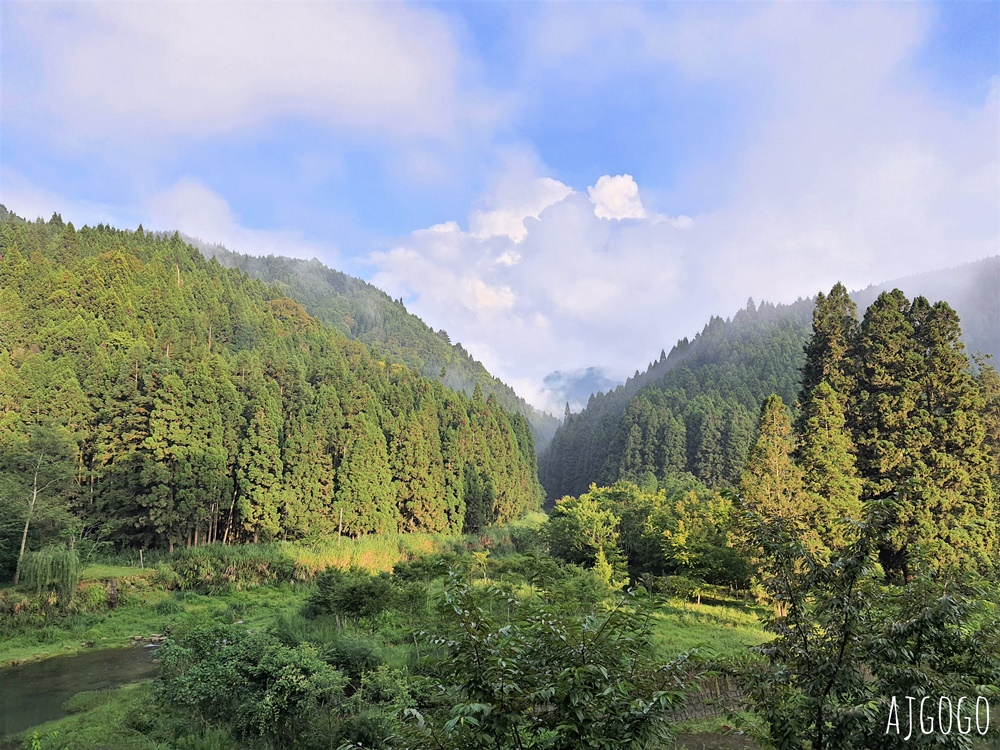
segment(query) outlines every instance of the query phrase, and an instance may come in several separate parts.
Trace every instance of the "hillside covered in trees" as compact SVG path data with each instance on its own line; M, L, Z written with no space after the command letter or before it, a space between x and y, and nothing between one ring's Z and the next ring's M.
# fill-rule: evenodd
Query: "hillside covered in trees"
M815 300L811 299L788 305L754 304L752 300L729 321L714 317L693 340L681 339L674 348L614 390L593 395L582 413L568 415L539 461L540 478L550 499L584 493L591 483L609 485L620 479L642 481L645 476L661 480L679 473L690 473L707 485L719 488L736 488L752 442L759 409L767 397L776 393L789 407L796 405ZM1000 341L1000 316L997 312L997 289L1000 284L1000 257L992 257L967 266L899 281L905 291L912 287L934 299L946 299L961 317L965 348L972 354L994 355L1000 351L989 348ZM852 294L867 307L887 284Z
M568 416L540 461L540 477L550 499L583 493L591 483L609 485L620 479L640 481L648 474L660 480L686 471L710 486L733 486L737 483L753 438L759 404L773 392L792 402L798 387L798 371L809 329L810 302L803 301L791 306L749 305L728 322L716 317L692 340L682 339L670 352L614 390L592 396L583 412Z
M516 394L513 389L494 376L458 342L452 343L446 331L432 329L418 317L408 312L401 300L394 300L381 290L362 280L332 269L315 259L307 261L279 256L256 257L233 252L223 247L190 240L207 255L229 268L236 268L275 287L302 304L310 315L340 331L347 338L358 340L387 360L403 364L428 378L441 380L448 387L472 395L478 385L486 397L493 397L507 411L520 413L527 418L539 450L546 446L560 423L556 418L531 406Z
M522 414L509 412L477 386L470 397L369 352L363 344L320 322L281 290L207 259L181 239L101 226L76 229L55 214L50 221L26 222L4 211L0 223L0 505L0 569L10 574L21 547L85 538L147 548L331 534L360 535L384 531L461 531L512 518L541 503L532 432Z

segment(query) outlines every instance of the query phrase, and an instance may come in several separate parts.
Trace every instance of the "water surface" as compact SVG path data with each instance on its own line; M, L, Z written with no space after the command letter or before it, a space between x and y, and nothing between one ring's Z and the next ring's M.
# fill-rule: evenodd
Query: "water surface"
M82 691L108 689L155 676L159 666L153 660L157 648L135 647L86 651L75 655L54 657L13 667L0 669L0 738L20 732L33 726L65 716L63 705L70 697Z

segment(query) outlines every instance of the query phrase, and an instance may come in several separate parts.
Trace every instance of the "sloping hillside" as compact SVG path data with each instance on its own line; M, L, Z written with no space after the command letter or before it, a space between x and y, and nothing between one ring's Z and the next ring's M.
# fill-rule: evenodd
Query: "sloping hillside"
M539 451L548 443L559 423L556 418L529 405L507 385L493 376L458 343L452 343L445 330L434 331L418 317L408 312L401 300L393 300L384 292L362 280L327 267L317 260L306 261L278 256L257 257L239 254L217 245L209 245L192 240L209 257L213 257L226 267L238 268L253 277L274 285L290 297L300 302L311 315L342 332L346 337L360 341L391 361L403 364L454 389L471 395L478 384L485 396L495 398L506 410L520 412L530 423Z

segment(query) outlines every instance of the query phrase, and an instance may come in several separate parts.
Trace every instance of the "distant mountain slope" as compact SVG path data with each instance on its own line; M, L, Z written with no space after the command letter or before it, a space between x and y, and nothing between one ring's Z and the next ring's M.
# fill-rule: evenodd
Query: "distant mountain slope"
M925 296L929 301L944 300L958 313L962 326L963 340L969 353L979 352L1000 357L1000 256L992 256L978 261L954 268L920 274L869 287L850 294L862 312L883 292L898 288L911 299L917 296Z
M686 471L713 485L732 485L738 477L752 440L759 404L773 392L791 403L798 389L798 374L811 319L812 301L801 301L789 306L763 305L742 310L729 322L715 316L693 340L682 339L668 354L611 392L593 395L583 412L568 417L539 459L539 477L550 501L568 494L579 495L592 483L610 484L622 477L640 481L648 474L660 479Z
M771 393L778 393L787 404L794 404L798 394L804 346L810 334L813 298L788 305L749 305L729 320L713 317L692 342L684 338L667 354L611 392L594 394L583 411L566 419L539 460L539 475L549 500L586 491L590 483L609 484L621 478L663 477L687 471L712 486L733 486L737 481L751 442L760 405ZM963 338L969 351L1000 355L1000 257L993 257L965 266L902 279L852 293L861 314L882 291L900 288L910 299L921 294L932 301L943 299L955 308L962 320Z
M403 304L369 283L330 268L315 259L307 261L279 256L255 257L234 252L219 245L211 245L186 237L208 257L213 257L226 267L237 268L267 283L276 285L302 304L311 315L341 331L345 336L359 341L391 360L406 365L427 377L439 380L449 387L471 395L478 384L486 397L493 396L506 410L520 412L530 423L539 451L546 446L560 423L556 418L529 405L507 385L493 376L458 343L452 343L445 330L434 331L418 317L408 312Z

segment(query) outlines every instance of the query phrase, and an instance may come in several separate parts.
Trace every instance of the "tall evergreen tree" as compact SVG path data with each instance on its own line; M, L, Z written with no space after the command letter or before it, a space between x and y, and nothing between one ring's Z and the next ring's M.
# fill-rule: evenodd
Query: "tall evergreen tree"
M922 364L909 317L910 303L902 292L897 289L881 294L865 313L855 345L851 351L853 382L848 414L857 452L857 467L863 479L862 497L866 500L881 500L901 495L914 475L913 452L914 436L907 434L914 426L914 414L920 393L919 378ZM906 574L909 536L902 522L908 515L904 510L903 516L892 519L887 535L880 545L880 560L888 575Z
M280 439L282 416L277 386L273 382L260 392L251 405L247 434L241 446L237 469L237 509L242 530L251 535L254 541L274 538L281 533L280 523L283 464L281 460Z
M845 407L846 401L825 379L818 384L805 404L799 422L798 464L802 468L805 489L813 495L816 508L814 523L823 546L829 550L841 551L854 541L848 524L840 523L839 519L861 519L863 510L861 500L862 480L857 474L854 444L846 425Z
M805 347L805 360L803 364L799 404L804 409L811 398L814 390L822 382L828 383L834 391L844 395L851 390L851 351L858 329L857 308L844 286L838 282L831 290L829 295L818 293L813 313L812 333Z
M958 317L948 304L940 301L932 305L919 296L912 303L910 317L916 344L922 357L922 367L918 377L919 393L912 426L909 433L914 460L914 477L904 494L908 510L901 518L913 543L919 544L928 563L938 569L957 567L982 568L993 563L998 555L998 533L995 502L990 479L990 456L984 442L986 434L982 416L985 405L971 373L960 337L961 333Z
M396 501L396 490L392 481L385 436L375 420L365 411L356 416L349 432L343 460L336 470L336 509L343 512L343 530L352 535L392 532L399 530L399 517Z
M819 548L819 538L813 526L816 510L815 500L805 490L803 473L793 460L795 440L787 410L780 396L772 395L764 403L761 409L758 437L748 457L747 466L741 480L740 493L749 510L768 518L780 520L791 535L812 549Z

